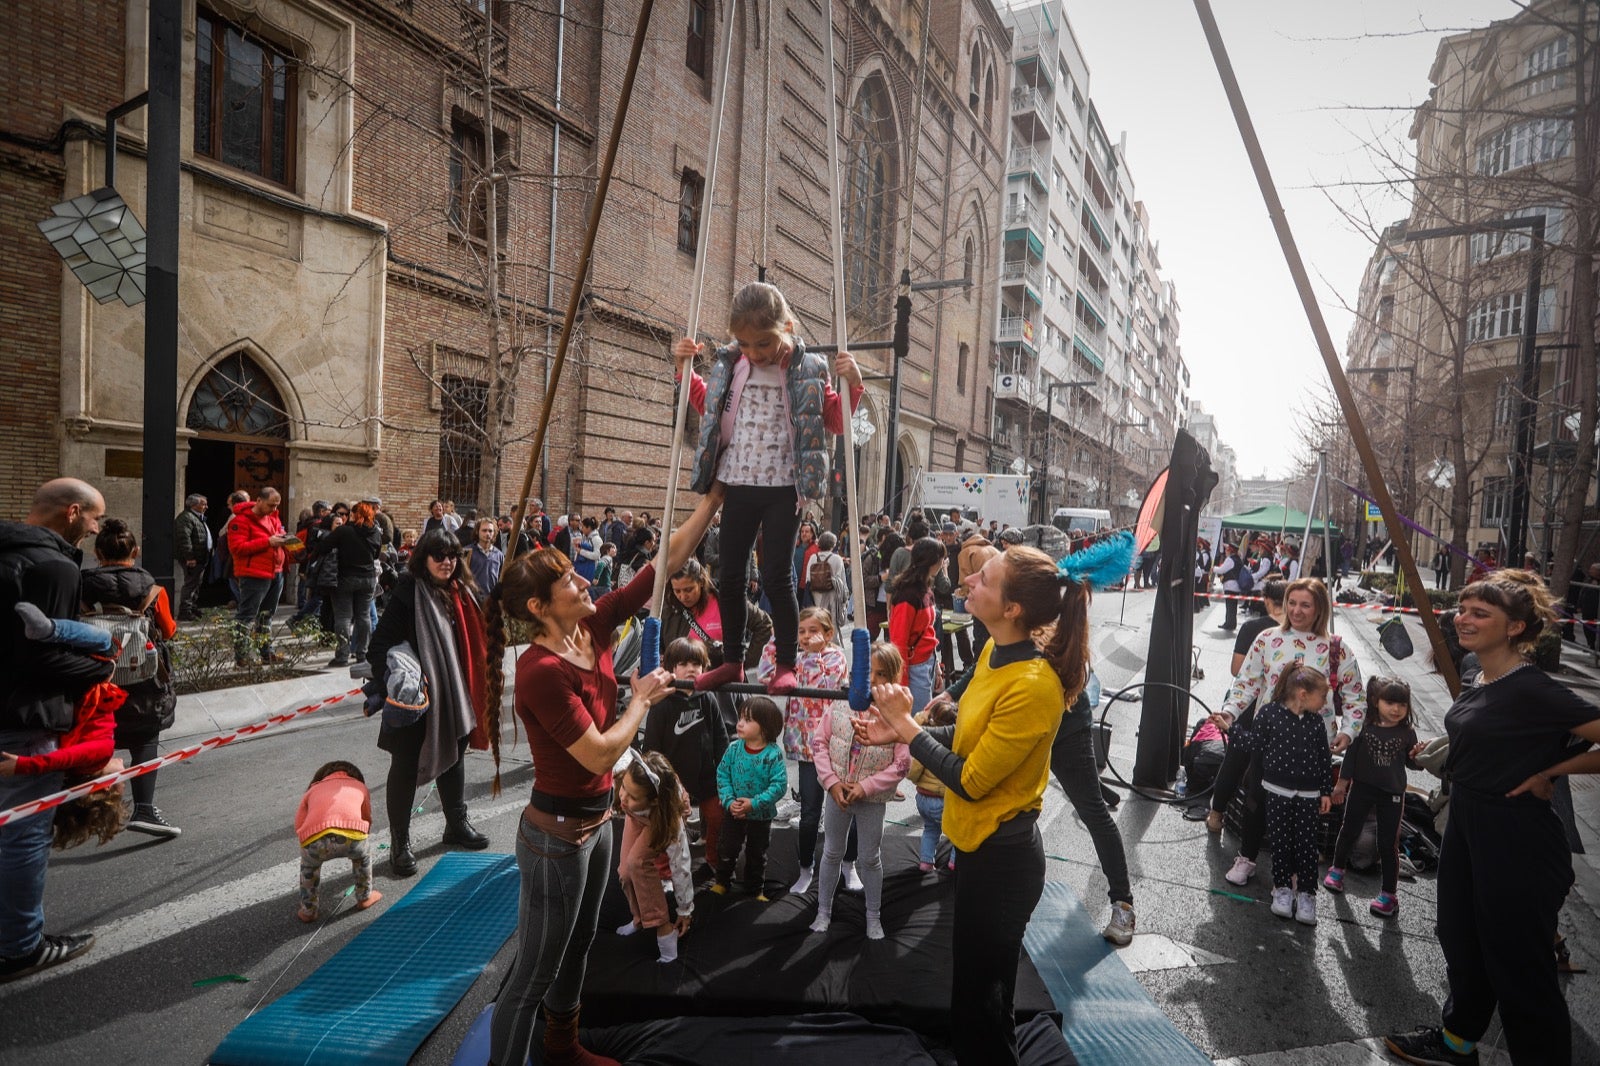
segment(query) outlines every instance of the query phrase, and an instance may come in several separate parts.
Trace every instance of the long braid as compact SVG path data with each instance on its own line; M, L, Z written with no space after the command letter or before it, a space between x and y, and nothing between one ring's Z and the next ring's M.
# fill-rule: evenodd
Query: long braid
M490 597L484 614L488 639L488 660L487 665L488 699L487 715L490 743L495 769L491 790L491 796L498 796L501 790L501 721L504 686L504 654L506 646L506 637L503 611L498 597Z

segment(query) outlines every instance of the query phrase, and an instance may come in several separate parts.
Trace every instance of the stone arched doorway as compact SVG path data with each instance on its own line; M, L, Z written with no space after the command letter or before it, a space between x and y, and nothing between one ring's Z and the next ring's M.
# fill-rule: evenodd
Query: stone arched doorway
M227 518L226 497L236 489L254 494L269 484L287 495L285 480L290 423L283 397L264 368L244 351L237 350L220 358L209 368L192 393L185 416L185 427L192 432L185 471L184 494L201 493L210 500L209 522L215 532Z

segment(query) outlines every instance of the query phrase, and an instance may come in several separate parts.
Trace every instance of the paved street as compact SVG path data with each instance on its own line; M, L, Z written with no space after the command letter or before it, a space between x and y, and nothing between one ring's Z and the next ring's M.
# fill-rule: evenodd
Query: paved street
M198 1063L259 1000L279 995L307 975L405 891L379 867L378 886L388 897L370 912L343 911L318 929L294 920L297 850L291 827L295 805L315 766L333 757L353 760L366 771L380 813L387 758L372 747L376 728L349 702L162 772L158 802L185 834L170 843L126 833L104 848L83 847L56 857L50 872L46 909L51 930L95 929L99 944L80 960L0 989L0 1062L43 1066L89 1062ZM1365 909L1375 879L1352 874L1349 897L1321 896L1323 922L1313 930L1271 916L1259 882L1245 891L1259 900L1249 904L1214 893L1233 851L1172 809L1132 797L1117 811L1134 875L1140 935L1120 956L1179 1029L1215 1059L1264 1065L1378 1062L1358 1041L1436 1018L1444 967L1431 931L1434 893L1430 877L1402 886L1399 919L1383 922ZM168 748L206 735L348 687L342 675L332 673L244 695L186 698ZM1128 594L1125 626L1117 626L1121 595L1104 593L1093 606L1095 659L1108 693L1141 677L1152 592ZM1104 919L1104 884L1088 839L1059 791L1051 787L1043 820L1051 876L1076 888L1097 922ZM498 851L508 851L529 777L525 744L508 751L504 794L490 799L488 757L471 755L466 777L474 819ZM1580 859L1579 882L1561 922L1577 962L1600 970L1600 876ZM492 995L510 958L504 950L414 1061L448 1063L467 1023ZM1566 979L1576 1027L1575 1062L1600 1062L1600 974ZM1222 610L1216 606L1198 618L1197 639L1206 676L1195 692L1214 707L1223 691L1232 639L1216 629ZM1421 733L1433 735L1445 708L1442 686L1419 672L1418 658L1382 669L1405 673L1416 689ZM1340 623L1366 673L1377 663L1375 617L1341 613ZM415 833L424 869L440 855L438 798L423 796ZM1129 773L1136 739L1133 711L1115 712L1114 763ZM1577 795L1586 843L1600 850L1600 795L1586 788ZM890 808L891 832L916 833L919 821L909 800ZM325 901L349 883L341 872L325 882ZM223 975L242 975L248 982L196 984Z

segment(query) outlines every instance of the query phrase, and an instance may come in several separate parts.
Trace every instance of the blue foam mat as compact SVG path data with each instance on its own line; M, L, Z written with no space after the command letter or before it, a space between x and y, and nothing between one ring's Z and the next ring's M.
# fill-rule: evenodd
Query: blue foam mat
M296 987L236 1027L208 1059L215 1066L268 1066L352 1064L402 1066L461 998L516 927L519 877L514 857L500 854L451 852L441 857L430 872L367 928Z
M1070 885L1048 881L1024 935L1024 946L1062 1016L1062 1031L1082 1066L1129 1066L1160 1063L1164 1066L1211 1066L1212 1061L1175 1027L1096 929Z

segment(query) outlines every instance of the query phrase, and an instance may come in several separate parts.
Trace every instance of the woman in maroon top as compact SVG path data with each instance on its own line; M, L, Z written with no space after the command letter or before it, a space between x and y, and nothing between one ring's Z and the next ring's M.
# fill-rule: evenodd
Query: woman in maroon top
M608 826L612 804L612 767L634 738L649 707L669 694L670 676L661 670L631 680L631 700L619 716L612 646L612 632L649 601L654 581L653 566L643 567L627 585L591 603L585 581L560 551L548 549L519 556L502 574L498 596L489 610L491 732L498 735L506 615L531 627L534 641L516 663L515 710L527 730L536 779L519 827L516 853L521 875L517 958L492 1023L490 1063L520 1066L528 1056L535 1015L542 1002L545 1016L544 1062L553 1066L616 1066L614 1061L585 1051L577 1042L579 998L600 904L612 864L612 841ZM717 484L672 537L664 564L674 573L690 557L722 499Z

